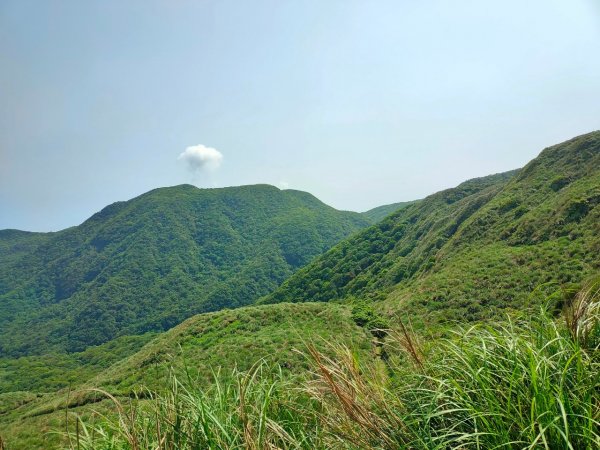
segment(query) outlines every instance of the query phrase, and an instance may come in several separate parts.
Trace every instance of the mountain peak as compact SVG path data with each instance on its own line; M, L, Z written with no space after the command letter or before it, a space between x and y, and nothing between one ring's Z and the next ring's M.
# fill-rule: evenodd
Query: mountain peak
M102 343L124 333L135 334L170 328L193 314L246 305L271 291L296 270L345 237L371 223L360 214L335 210L309 194L298 191L284 191L267 184L203 189L187 184L155 189L130 200L113 203L92 216L82 224L43 238L8 232L7 245L21 250L8 256L0 277L0 353L25 354L44 352L48 347L71 351ZM57 310L64 319L55 321Z

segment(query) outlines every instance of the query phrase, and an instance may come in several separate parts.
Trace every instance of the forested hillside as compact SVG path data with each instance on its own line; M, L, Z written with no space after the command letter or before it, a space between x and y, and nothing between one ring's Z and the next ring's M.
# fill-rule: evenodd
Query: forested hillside
M464 221L498 192L514 176L515 171L466 181L455 188L436 193L391 215L379 223L342 242L289 279L277 291L260 301L265 303L284 301L327 301L346 298L350 296L364 296L381 299L388 288L403 280L419 273L432 259L434 255Z
M69 444L67 436L38 430L69 430L85 448L105 448L116 441L126 449L132 435L157 448L160 442L179 442L181 422L197 437L174 448L263 446L264 436L285 448L330 448L351 443L357 448L432 448L444 441L444 448L499 445L503 442L529 443L547 439L553 449L563 442L597 443L597 409L589 409L597 395L598 364L594 356L600 335L599 284L586 282L600 271L600 131L548 148L522 169L470 180L403 207L369 228L363 215L336 211L305 193L262 186L208 190L185 186L155 190L133 200L109 206L78 227L45 235L7 230L0 232L2 330L0 337L5 352L35 354L16 359L0 359L0 429L13 448L58 448ZM268 414L271 430L252 435L248 423L259 429ZM196 312L202 313L159 335L153 334ZM478 321L474 327L457 328L455 321ZM97 427L94 436L82 434L82 426ZM84 351L69 353L44 353L47 349ZM231 310L251 302L264 303ZM493 318L490 329L481 323ZM550 303L543 313L539 303ZM458 393L454 386L468 386ZM161 437L166 428L171 437Z
M27 233L14 230L0 230L0 356L41 354L50 351L80 351L91 345L101 344L118 336L165 330L195 314L246 305L271 291L296 270L343 238L369 224L369 220L357 213L341 212L325 205L310 194L263 185L214 189L200 189L189 185L154 190L132 200L110 205L80 225L55 233Z
M414 203L418 202L418 200L413 201L401 202L379 206L371 209L362 213L365 216L374 222L378 222L395 212L396 212Z
M528 304L532 290L545 283L554 283L554 287L562 286L567 291L600 268L600 132L593 132L546 149L520 171L471 180L456 187L430 196L393 214L378 224L344 241L287 280L279 289L261 302L296 301L327 301L352 297L386 300L383 306L392 313L400 311L415 320L442 319L474 320L489 317L508 307L520 308Z

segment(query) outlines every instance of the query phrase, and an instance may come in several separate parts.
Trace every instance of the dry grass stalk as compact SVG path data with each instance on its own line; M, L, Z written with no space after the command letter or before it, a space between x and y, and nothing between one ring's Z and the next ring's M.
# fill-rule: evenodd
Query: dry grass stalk
M406 327L402 321L399 321L400 331L394 330L388 330L388 341L386 345L394 347L398 349L394 344L398 344L400 350L404 353L409 356L410 361L423 373L425 371L424 358L422 349L418 339L411 326L410 328Z
M388 446L395 445L385 430L389 429L388 414L384 413L387 408L384 393L381 389L368 383L370 377L361 372L350 350L345 347L338 348L335 360L318 351L314 346L308 346L309 354L314 361L318 370L316 384L308 385L307 390L312 397L320 401L329 411L321 417L328 422L328 427L334 431L339 439L348 440L362 449L371 447L373 442L383 442Z
M565 310L565 318L566 324L573 338L584 347L588 347L593 333L598 324L600 316L600 280L596 280L587 285L578 293L573 301Z

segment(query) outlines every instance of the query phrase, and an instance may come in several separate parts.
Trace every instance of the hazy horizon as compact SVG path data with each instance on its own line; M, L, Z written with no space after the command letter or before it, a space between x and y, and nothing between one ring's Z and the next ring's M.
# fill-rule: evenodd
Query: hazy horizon
M364 211L380 205L418 199L469 179L520 168L547 147L600 128L600 58L592 56L600 54L600 5L593 0L483 3L471 1L379 2L375 4L356 1L306 2L162 1L99 2L10 0L0 3L0 229L55 231L79 224L111 202L127 200L155 188L190 183L200 187L223 187L265 183L309 192L325 203L341 210Z

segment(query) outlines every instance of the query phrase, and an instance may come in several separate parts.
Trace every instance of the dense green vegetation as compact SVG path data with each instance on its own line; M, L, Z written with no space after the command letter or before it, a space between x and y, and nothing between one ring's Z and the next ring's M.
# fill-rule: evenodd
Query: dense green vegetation
M402 202L379 206L367 211L362 213L365 216L375 223L380 221L391 214L400 210L414 203L418 202L418 200L414 201Z
M328 354L309 344L305 354L313 373L295 381L260 362L246 371L234 370L225 381L217 375L213 384L206 387L194 377L171 376L170 389L160 393L149 391L146 398L128 403L113 398L113 415L84 419L66 435L71 448L98 449L249 449L279 448L290 449L398 449L479 449L504 448L595 449L600 445L600 411L598 403L600 381L600 284L596 283L586 288L564 311L564 319L557 320L543 311L534 319L500 323L493 327L479 326L456 330L452 337L437 341L435 346L423 346L417 336L407 330L387 336L388 357L384 362L358 355L345 345L331 345Z
M155 336L152 332L143 335L119 337L101 345L88 347L85 351L74 353L50 353L43 355L25 356L17 358L0 358L0 394L17 391L50 392L71 386L76 386L89 379L118 361L138 351L145 344Z
M385 301L377 307L392 314L399 312L419 322L446 320L477 320L496 316L507 308L521 309L532 305L531 291L542 284L553 283L565 286L576 285L600 268L600 132L594 132L546 149L522 170L468 181L455 188L440 192L395 213L376 225L344 241L284 282L280 288L261 302L294 301L325 301L346 299L352 296Z
M407 205L389 205L360 215L332 210L308 194L265 186L209 190L183 186L153 191L129 202L109 206L78 227L47 234L0 230L0 294L0 355L27 355L20 358L0 357L0 434L10 448L174 449L211 448L384 448L447 449L522 448L591 449L600 447L600 283L584 284L600 271L600 131L548 148L521 170L474 179ZM375 224L366 228L368 213ZM362 231L331 245L362 227Z
M305 339L322 339L326 341L340 339L360 351L368 351L370 347L369 335L355 324L348 309L342 305L304 304L281 304L242 308L198 315L163 334L132 356L114 365L91 382L115 393L126 394L140 384L154 388L165 383L171 370L193 374L194 378L205 384L213 378L212 370L217 367L231 368L235 366L238 370L246 371L260 358L264 358L268 365L278 365L286 374L295 374L306 368L306 361L297 353L290 350L303 348Z
M386 290L403 280L420 274L439 249L465 220L494 195L514 176L512 172L467 181L455 188L436 193L393 214L377 224L342 242L291 277L276 291L260 301L265 302L290 301L326 301L344 299L350 296L360 296L380 299L384 297Z
M147 398L148 392L163 393L169 390L172 375L182 380L193 380L196 389L210 389L216 374L221 382L229 383L234 372L245 373L257 362L264 364L263 373L267 376L267 367L273 369L268 376L282 376L289 380L304 378L309 368L308 360L298 351L306 348L306 343L311 342L322 351L329 355L328 343L335 341L343 342L365 358L372 352L371 335L363 328L357 326L352 318L350 309L343 305L325 304L280 304L255 307L248 307L198 315L157 337L132 356L124 358L92 379L73 389L65 389L55 394L42 395L23 392L0 395L0 408L4 401L5 409L0 409L0 434L10 444L9 449L42 448L53 448L63 442L58 434L45 434L43 430L64 430L65 407L73 414L92 417L92 411L101 410L110 406L110 402L100 401L107 396L88 389L99 387L125 403L136 394Z
M193 314L246 305L276 288L286 277L343 238L369 223L361 214L338 211L323 204L310 194L263 185L217 189L199 189L189 185L154 190L130 201L110 205L79 226L56 233L42 234L3 230L0 236L0 356L40 355L52 351L81 352L91 345L98 345L120 336L167 330Z

